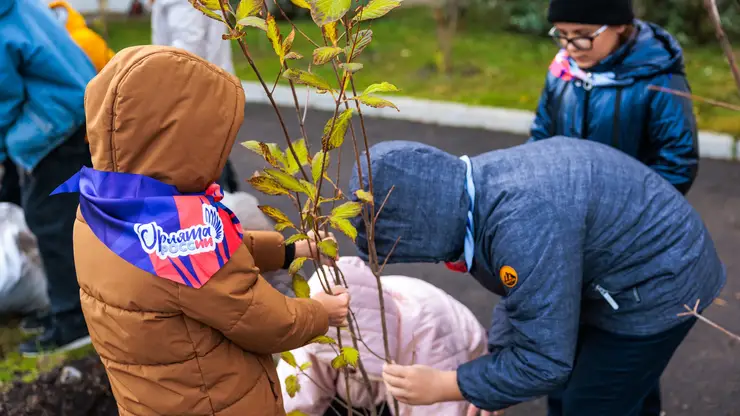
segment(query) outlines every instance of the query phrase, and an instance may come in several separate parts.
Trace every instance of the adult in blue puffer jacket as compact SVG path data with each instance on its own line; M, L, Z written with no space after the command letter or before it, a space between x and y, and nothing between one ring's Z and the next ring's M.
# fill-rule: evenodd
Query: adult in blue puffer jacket
M29 228L35 234L48 279L51 304L51 321L38 338L31 339L20 348L25 355L36 355L43 351L54 352L90 343L80 305L79 292L73 259L72 233L79 197L74 195L49 196L52 191L84 165L91 166L89 148L85 141L85 118L83 100L86 85L96 74L93 64L55 17L45 2L37 0L2 0L0 4L0 161L11 160L6 166L17 166L21 184L21 202Z
M690 189L698 171L698 146L696 122L689 99L648 89L652 85L687 92L691 90L685 76L681 46L668 32L653 24L634 19L630 0L551 0L548 18L555 25L549 34L563 48L552 63L531 131L531 140L535 141L560 135L597 141L619 149L649 166L684 194Z
M466 400L478 408L493 411L548 394L550 415L582 416L658 416L660 412L658 381L673 354L696 320L692 317L679 317L684 304L692 306L699 300L701 311L717 297L725 282L725 271L711 238L700 217L681 194L651 169L621 152L599 143L560 137L461 159L438 149L414 142L383 142L370 149L374 200L382 202L394 185L375 226L375 243L381 263L391 253L389 263L448 262L464 257L464 268L488 290L501 295L489 334L489 354L460 366L457 371L442 372L421 366L387 366L384 377L392 393L403 402L421 405L442 401ZM354 219L360 255L367 259L367 230L362 219ZM356 173L350 181L350 192L368 188L368 165L362 156L362 181Z

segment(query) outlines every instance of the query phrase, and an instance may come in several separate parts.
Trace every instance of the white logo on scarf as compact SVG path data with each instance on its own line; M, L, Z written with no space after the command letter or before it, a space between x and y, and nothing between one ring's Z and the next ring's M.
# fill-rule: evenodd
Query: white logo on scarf
M156 253L160 259L173 258L207 252L215 251L216 245L222 242L224 238L224 228L217 207L203 204L203 223L173 232L167 233L155 222L144 224L136 223L133 228L139 239L142 249L149 254Z

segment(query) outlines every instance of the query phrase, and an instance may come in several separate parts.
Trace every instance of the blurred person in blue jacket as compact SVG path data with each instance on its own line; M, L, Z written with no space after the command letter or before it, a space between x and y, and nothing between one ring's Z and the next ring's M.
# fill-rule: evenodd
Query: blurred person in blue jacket
M726 273L701 217L671 184L640 162L608 146L590 141L559 137L461 159L433 147L413 142L395 141L380 143L370 149L374 201L382 201L393 188L378 218L374 232L379 261L393 263L429 263L462 261L458 271L468 271L481 285L502 297L495 308L489 336L489 354L464 364L455 371L442 372L423 366L386 365L383 378L394 396L405 403L423 405L444 401L468 400L471 416L482 408L484 414L547 395L550 416L659 416L661 408L658 380L697 318L678 315L698 302L700 313L718 296L725 283ZM360 256L368 258L367 230L361 217L354 219ZM368 187L368 161L362 156L362 178L355 173L350 183L351 194Z
M18 176L13 180L13 174L3 179L20 181L20 201L30 230L35 234L49 283L48 290L51 303L51 318L41 334L20 346L20 351L27 356L76 348L90 342L81 309L72 248L72 233L79 197L73 194L50 196L52 191L83 166L91 166L91 157L85 139L85 118L83 100L86 84L97 74L94 66L83 50L76 44L45 3L38 0L5 0L0 3L0 160L6 161L10 171L17 170Z
M652 168L684 194L688 192L698 172L698 151L697 128L691 100L647 87L654 86L690 93L690 87L686 79L682 49L676 39L659 26L633 18L632 0L550 0L548 19L554 26L549 33L561 49L551 64L549 70L531 131L531 142L557 136L565 136L596 141L612 146L632 156Z

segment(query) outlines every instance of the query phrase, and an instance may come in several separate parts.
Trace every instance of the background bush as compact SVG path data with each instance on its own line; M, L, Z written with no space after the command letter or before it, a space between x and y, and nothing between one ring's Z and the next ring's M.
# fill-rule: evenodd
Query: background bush
M634 0L635 11L639 18L659 24L668 30L683 44L693 43L702 44L716 41L713 27L704 8L702 0ZM475 8L484 9L485 12L500 14L510 30L541 35L546 33L551 26L546 18L548 2L544 0L473 0ZM740 0L717 0L718 8L722 17L724 29L731 40L740 41Z

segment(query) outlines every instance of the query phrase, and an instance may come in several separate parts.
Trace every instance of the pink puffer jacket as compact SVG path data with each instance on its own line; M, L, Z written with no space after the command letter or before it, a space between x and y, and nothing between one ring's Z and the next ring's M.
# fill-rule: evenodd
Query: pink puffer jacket
M442 290L422 280L403 276L384 276L382 280L390 351L394 361L402 365L421 364L444 370L456 370L459 365L485 354L487 349L486 332L469 309ZM376 280L368 266L358 257L343 257L337 262L347 282L351 296L351 305L366 347L361 344L359 348L364 366L373 384L372 393L368 392L358 371L350 377L350 394L353 407L368 408L393 399L386 392L382 379L383 361L374 355L384 356L384 351ZM310 416L322 416L336 395L346 402L346 388L344 376L329 365L336 354L330 345L312 344L293 351L298 366L309 361L312 365L302 374L282 360L278 366L286 412L300 411ZM427 406L411 406L400 404L398 416L464 416L467 408L466 402L450 402ZM289 376L298 374L301 390L292 398L288 395L284 380ZM309 280L312 294L322 290L316 272ZM342 331L343 345L353 345L349 331ZM330 329L327 335L336 338L336 330ZM326 268L329 277L334 274ZM341 408L341 415L347 411Z

